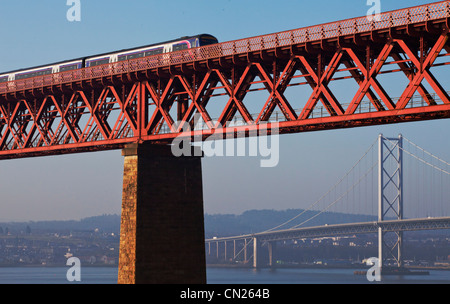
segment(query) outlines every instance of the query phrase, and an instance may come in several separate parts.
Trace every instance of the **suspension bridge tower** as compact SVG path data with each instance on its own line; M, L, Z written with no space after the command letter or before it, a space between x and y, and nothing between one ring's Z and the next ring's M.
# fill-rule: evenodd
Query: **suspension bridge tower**
M403 139L401 134L396 138L386 138L381 134L379 135L378 172L378 222L382 222L388 219L393 220L404 220L403 199ZM399 231L393 232L384 231L383 227L378 227L378 255L381 267L387 264L387 259L394 259L400 269L403 265L403 232Z

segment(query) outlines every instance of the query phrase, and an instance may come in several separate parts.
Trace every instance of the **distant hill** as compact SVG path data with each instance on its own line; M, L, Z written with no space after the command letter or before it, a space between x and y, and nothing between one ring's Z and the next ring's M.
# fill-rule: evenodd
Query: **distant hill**
M79 220L57 221L40 221L4 223L0 223L0 227L4 232L7 228L11 234L16 234L25 231L27 226L30 227L31 231L37 233L66 233L72 231L93 231L97 229L102 232L107 232L116 234L120 233L120 215L100 215Z
M232 236L262 232L280 225L305 211L301 209L290 209L285 211L267 210L253 210L247 211L239 215L225 214L205 214L205 237L207 238ZM12 234L26 233L28 226L32 233L52 233L85 232L93 231L97 229L101 232L120 234L120 215L113 215L105 215L90 217L81 220L61 221L46 221L14 223L0 223L0 235L7 229ZM334 224L376 221L378 219L373 216L345 214L328 212L321 214L301 227L318 226L328 224ZM303 222L317 214L317 211L307 211L302 216L295 219L287 225L280 227L282 229L288 229Z
M279 228L282 229L288 229L303 222L317 214L317 211L306 211L299 209L290 209L285 211L265 210L253 210L245 212L240 215L205 215L205 238L234 236L244 234L248 234L262 232L280 225L290 220L304 212L304 214L286 225ZM328 212L320 215L304 224L302 227L318 226L328 224L336 224L358 222L376 221L376 217L372 216L335 213Z
M205 232L206 238L230 236L245 234L258 233L277 226L295 217L304 211L300 209L292 209L284 211L264 210L253 210L247 211L240 215L231 215L217 214L215 215L205 214ZM120 215L105 215L90 217L80 220L58 221L21 222L7 223L0 223L0 227L4 230L7 228L10 233L20 233L26 231L28 225L32 232L53 233L67 233L71 231L93 231L97 229L102 232L120 233ZM354 215L335 213L324 213L308 222L305 226L315 226L327 224L334 224L350 222L359 222L372 221L377 220L373 217L360 215ZM303 215L282 228L287 229L302 222L318 213L314 211L307 211Z

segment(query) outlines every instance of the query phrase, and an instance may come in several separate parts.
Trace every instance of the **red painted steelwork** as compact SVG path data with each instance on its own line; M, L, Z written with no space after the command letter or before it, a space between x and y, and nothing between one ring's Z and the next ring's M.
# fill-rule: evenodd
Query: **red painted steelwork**
M270 129L276 121L279 134L443 118L450 118L450 99L447 92L448 84L440 83L433 74L436 67L448 70L450 50L449 38L450 0L426 5L385 13L377 20L370 21L365 17L347 20L176 52L10 82L0 83L0 159L115 149L132 142L152 141L156 143L168 143L178 136L205 138L213 134L218 135L243 133L247 137L252 131ZM398 99L393 99L379 81L379 75L402 72L409 83ZM339 100L331 88L331 83L344 79L353 79L358 88L349 100ZM311 88L312 95L287 97L293 88L305 85ZM255 100L249 97L254 92L265 92L265 97ZM258 103L256 115L248 109ZM196 125L194 131L187 132L186 127ZM424 84L425 80L434 92L430 92ZM417 103L415 95L420 96L421 103ZM231 124L238 119L242 122L238 125ZM213 117L212 108L216 109L217 115ZM387 69L396 65L399 69ZM347 75L338 78L338 73Z

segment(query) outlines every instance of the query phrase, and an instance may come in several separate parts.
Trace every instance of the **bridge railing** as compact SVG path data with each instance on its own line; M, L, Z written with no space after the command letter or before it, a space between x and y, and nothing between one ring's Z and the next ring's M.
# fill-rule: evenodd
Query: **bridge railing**
M450 17L450 1L442 1L434 3L383 13L376 17L369 18L365 17L356 18L335 22L260 36L215 44L198 48L151 56L144 58L135 59L93 67L24 79L0 83L0 93L4 93L36 88L110 76L114 75L158 68L221 57L242 54L250 52L259 51L336 37L355 34L405 25Z

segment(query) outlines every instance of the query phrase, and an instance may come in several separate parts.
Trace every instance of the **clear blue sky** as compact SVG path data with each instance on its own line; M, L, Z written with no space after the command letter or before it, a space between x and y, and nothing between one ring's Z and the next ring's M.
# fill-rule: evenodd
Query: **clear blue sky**
M304 1L300 0L217 0L163 1L141 0L126 1L108 0L82 0L82 22L68 22L66 18L68 7L65 0L17 0L0 2L0 34L2 41L0 52L0 70L5 71L158 42L183 36L204 33L213 34L222 42L365 15L369 8L364 0L337 1L333 0ZM206 158L203 163L204 173L205 213L239 213L251 209L272 209L304 208L335 183L362 154L380 133L396 137L400 133L445 159L450 159L450 148L447 131L450 121L440 121L281 136L280 166L269 169L259 168L259 158ZM42 220L75 219L102 214L120 213L123 160L120 151L6 161L0 162L0 221L13 220ZM423 4L431 1L407 0L382 0L383 11ZM448 87L448 78L444 79L443 86Z

